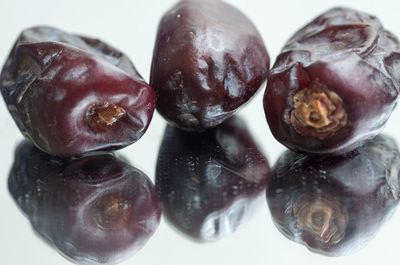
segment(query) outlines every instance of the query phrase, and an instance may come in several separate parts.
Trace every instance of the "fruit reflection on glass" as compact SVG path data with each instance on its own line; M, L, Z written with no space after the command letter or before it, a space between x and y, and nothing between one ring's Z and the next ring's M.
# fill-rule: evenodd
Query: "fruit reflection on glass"
M236 231L239 226L247 221L263 200L266 184L269 174L269 164L258 148L248 131L245 124L241 119L234 117L215 128L202 133L185 132L170 126L167 126L160 149L157 163L156 178L156 188L160 195L163 205L163 211L168 221L179 230L196 241L214 241L227 236Z
M297 221L297 228L307 233L317 241L319 241L323 244L331 244L333 245L338 243L342 240L346 228L348 224L348 215L347 208L342 204L340 200L331 195L323 193L315 192L316 193L305 194L296 199L293 205L293 214Z
M27 142L23 142L18 147L15 154L15 160L9 176L9 190L15 201L25 214L38 234L53 246L63 255L69 259L82 264L113 264L123 261L141 249L158 227L161 213L161 205L152 184L145 174L117 157L113 153L101 152L89 154L78 158L71 158L62 159L49 156Z
M365 246L375 235L379 229L392 214L397 207L400 193L399 186L400 154L396 142L389 137L380 135L372 141L344 156L327 159L318 159L288 151L283 154L271 170L271 175L267 190L267 200L274 222L279 230L288 238L307 246L311 251L326 255L335 256L350 254Z

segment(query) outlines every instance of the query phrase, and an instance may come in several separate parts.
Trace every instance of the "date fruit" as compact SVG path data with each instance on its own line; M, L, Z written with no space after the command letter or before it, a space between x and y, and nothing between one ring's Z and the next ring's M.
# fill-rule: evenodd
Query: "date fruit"
M302 244L312 251L323 255L336 256L351 254L363 247L375 236L379 229L394 212L399 202L400 188L399 176L400 164L400 154L396 142L391 138L379 135L374 140L345 156L336 157L325 160L320 160L290 151L286 151L278 160L271 171L271 176L267 190L267 200L275 225L287 238Z
M159 25L153 56L150 84L156 91L157 96L156 109L170 124L182 129L192 131L201 131L214 127L233 115L237 109L251 99L265 81L269 70L269 57L262 39L257 30L249 19L234 7L221 1L209 0L182 0L164 15Z
M368 14L345 8L334 8L322 14L297 32L286 44L270 72L264 98L264 109L268 123L274 137L288 148L298 152L321 155L340 155L355 149L378 134L392 113L398 98L400 83L400 49L398 39L392 34L385 30L377 18Z
M79 158L67 159L62 159L49 156L38 149L26 140L16 150L14 163L9 176L9 190L15 201L26 215L39 235L69 259L80 264L113 264L118 263L128 258L142 248L158 227L161 213L161 204L158 199L153 185L144 173L126 163L111 153L103 152L92 153Z
M202 133L186 132L170 126L166 129L159 153L156 174L156 189L162 201L165 216L170 223L183 233L193 240L202 242L214 241L227 236L234 232L249 219L263 200L267 181L269 174L269 166L267 160L261 153L246 128L245 124L239 119L234 117L215 128Z
M39 148L52 155L59 156L72 156L98 150L113 150L122 148L138 140L145 132L151 120L154 111L155 101L155 94L152 88L147 85L139 75L131 62L123 53L99 40L70 34L51 27L33 27L23 31L16 42L2 70L0 84L2 93L9 110L21 132Z

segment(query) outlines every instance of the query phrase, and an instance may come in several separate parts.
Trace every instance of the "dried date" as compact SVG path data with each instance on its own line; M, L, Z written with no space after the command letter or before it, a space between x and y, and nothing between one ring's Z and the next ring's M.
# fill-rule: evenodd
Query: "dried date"
M71 156L98 150L113 150L122 148L138 140L145 132L151 120L155 104L155 94L152 88L147 85L140 76L129 59L121 52L105 43L95 39L70 34L54 28L46 27L34 27L23 31L16 42L2 70L0 84L2 93L9 110L22 133L42 150L52 155L61 156Z
M252 23L247 17L234 7L221 1L207 0L202 1L192 0L184 0L179 2L164 15L159 25L153 56L150 83L157 93L156 110L171 124L181 129L193 131L201 131L214 127L233 115L238 108L250 100L266 79L269 67L269 57L261 37Z
M377 18L368 14L345 8L334 8L322 14L297 32L286 44L270 72L267 88L264 95L264 109L269 126L275 138L290 149L310 154L340 155L355 149L378 134L394 109L398 97L400 85L400 49L398 39L385 29Z

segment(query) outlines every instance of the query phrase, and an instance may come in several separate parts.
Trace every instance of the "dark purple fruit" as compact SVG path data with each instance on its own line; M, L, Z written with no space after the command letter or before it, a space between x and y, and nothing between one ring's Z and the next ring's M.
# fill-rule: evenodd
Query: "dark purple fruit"
M184 0L179 2L169 11L164 15L159 25L153 56L150 85L156 90L157 96L156 109L171 124L181 129L193 131L201 131L216 126L233 115L238 108L250 100L266 79L269 67L269 57L261 37L252 23L247 17L234 7L221 1L209 0Z
M191 238L198 241L214 241L233 233L240 225L244 223L259 205L260 195L264 194L269 173L269 166L267 160L261 153L247 130L243 121L237 118L232 118L215 128L203 133L184 132L168 125L166 129L159 153L156 174L156 188L162 201L165 215L168 221L179 230Z
M8 182L10 192L16 202L26 215L39 235L60 251L66 257L76 262L86 264L113 264L123 261L141 249L158 227L161 213L161 204L158 199L153 185L144 173L124 162L111 153L96 153L73 159L61 159L49 156L26 141L19 145L15 154L15 161L10 174Z
M312 251L318 253L331 256L336 256L350 254L365 246L376 234L379 229L392 214L399 202L400 188L399 176L400 164L400 154L396 142L391 138L379 135L371 142L345 156L337 157L325 160L319 160L289 151L285 152L271 170L271 176L267 190L267 200L275 225L288 238L304 245Z
M377 18L368 14L345 8L334 8L321 15L298 31L286 44L271 70L264 98L264 108L270 129L277 140L292 150L312 154L323 154L340 155L355 149L378 134L388 119L394 108L397 100L400 86L400 51L399 42L393 34L385 30Z
M97 150L112 150L122 148L138 140L144 133L149 125L153 114L155 102L155 95L153 89L146 84L137 72L130 60L122 53L114 48L98 40L71 34L49 27L35 27L23 31L16 42L2 70L0 84L2 93L9 110L22 133L43 151L56 156L71 156Z

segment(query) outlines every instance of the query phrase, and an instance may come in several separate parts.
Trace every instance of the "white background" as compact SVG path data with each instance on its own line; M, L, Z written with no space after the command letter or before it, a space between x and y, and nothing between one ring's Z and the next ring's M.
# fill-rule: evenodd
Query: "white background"
M329 258L311 253L304 247L288 240L278 232L272 222L265 202L257 215L244 227L234 235L217 243L205 244L194 243L183 237L170 227L162 220L159 228L154 236L142 250L124 264L146 265L217 264L272 264L276 265L283 264L375 264L396 263L398 259L398 241L400 234L400 212L396 213L392 219L384 226L373 241L361 251L351 256L338 258ZM160 17L174 4L175 0L133 0L61 1L39 0L11 1L0 0L0 60L2 64L21 29L40 24L50 25L67 31L100 38L123 51L130 57L143 77L148 80L156 30ZM227 0L251 18L263 37L273 63L285 41L301 26L330 7L343 5L363 10L378 16L386 27L397 35L400 35L399 1L353 0L278 1L257 0ZM9 114L4 103L0 102L0 264L8 265L71 264L33 233L29 223L18 210L8 193L7 186L8 173L13 160L15 146L21 141L22 137ZM160 116L156 113L148 131L140 141L122 151L136 167L140 168L153 179L158 149L165 125ZM253 101L240 111L240 115L245 118L251 131L272 165L284 149L271 135L264 117L262 106L263 88ZM398 108L393 114L384 131L393 136L400 142L399 127L400 111Z

